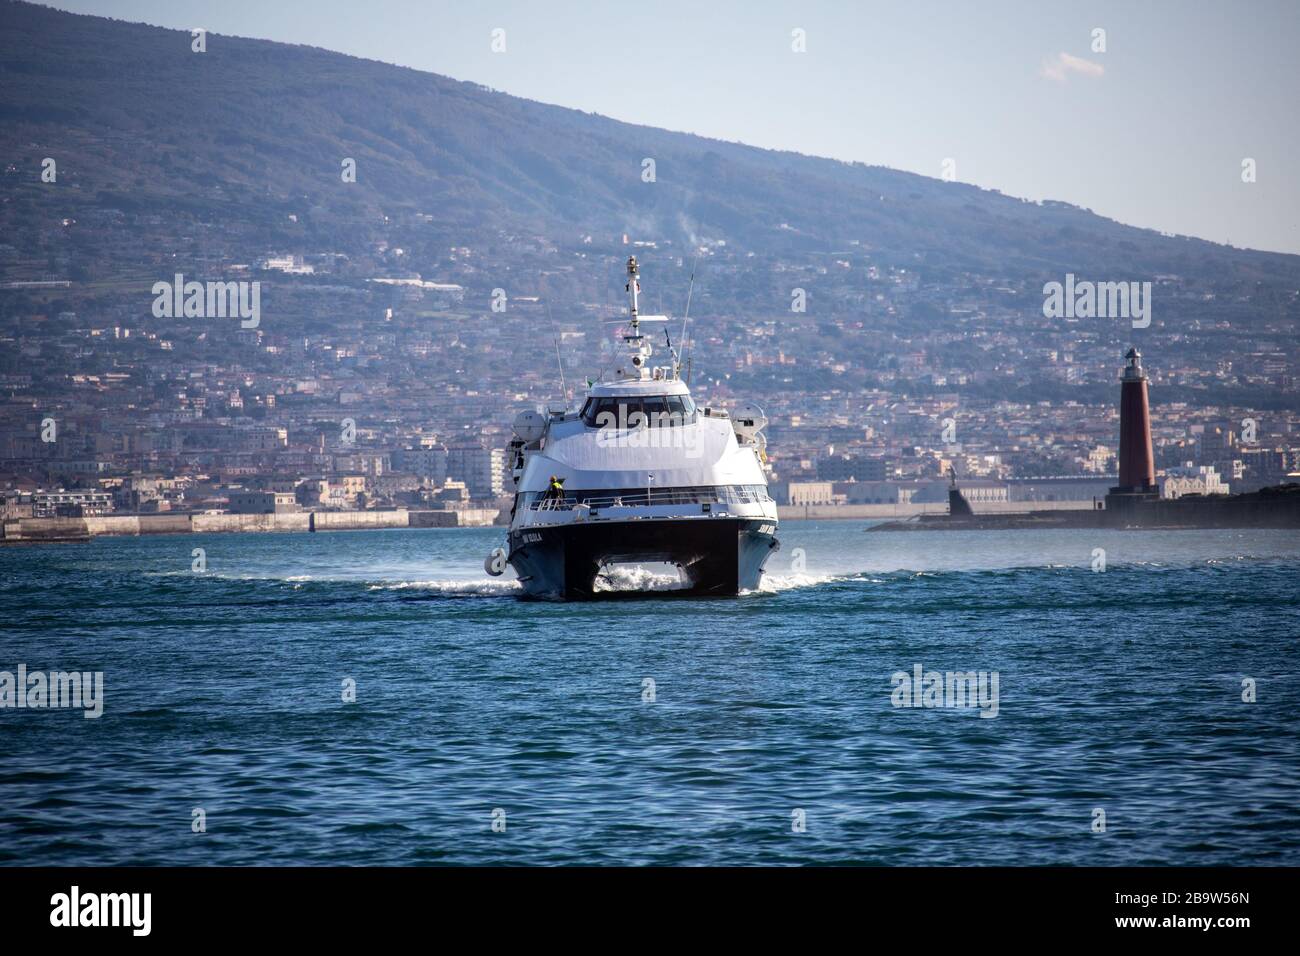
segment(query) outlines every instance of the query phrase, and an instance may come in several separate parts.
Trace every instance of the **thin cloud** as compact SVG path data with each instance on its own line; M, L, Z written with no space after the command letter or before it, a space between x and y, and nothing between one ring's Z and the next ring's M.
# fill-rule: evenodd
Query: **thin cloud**
M1044 59L1039 76L1056 82L1063 83L1067 81L1069 75L1074 74L1085 77L1096 78L1104 75L1104 68L1101 64L1074 56L1062 51L1055 56Z

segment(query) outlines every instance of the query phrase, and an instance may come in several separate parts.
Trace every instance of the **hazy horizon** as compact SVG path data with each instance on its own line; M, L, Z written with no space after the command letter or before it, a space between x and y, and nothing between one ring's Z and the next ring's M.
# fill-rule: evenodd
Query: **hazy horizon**
M590 9L571 2L541 10L510 2L491 10L391 0L356 6L337 0L266 7L239 0L215 8L197 0L60 0L55 8L162 26L304 44L478 83L511 95L626 121L769 149L884 166L939 178L949 160L954 179L1028 199L1066 201L1129 225L1265 251L1300 254L1300 181L1282 174L1300 146L1300 133L1285 119L1300 88L1300 67L1289 53L1300 40L1300 17L1283 3L1260 4L1247 18L1209 4L1154 3L1132 11L1111 3L1041 9L1014 0L976 11L942 2L865 11L821 4L789 8L771 2L745 6L743 19L674 2L642 8ZM1242 162L1255 160L1257 181L1242 182ZM504 29L505 52L492 52L492 30ZM627 67L628 44L649 64ZM795 29L803 30L804 53L793 51ZM1095 52L1097 28L1105 30L1105 52Z

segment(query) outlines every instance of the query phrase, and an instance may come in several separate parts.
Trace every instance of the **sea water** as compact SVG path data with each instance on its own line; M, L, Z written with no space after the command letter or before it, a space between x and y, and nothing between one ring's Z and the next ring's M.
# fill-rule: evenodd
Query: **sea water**
M500 529L159 536L0 548L0 671L102 673L102 715L88 720L76 707L0 707L0 860L3 864L1300 864L1300 535L1281 531L1058 531L865 533L860 522L786 522L762 591L729 599L637 597L570 604L522 602L510 577L488 578L482 558L502 541ZM605 587L670 588L676 581L660 572L619 569ZM953 698L952 675L984 678L983 692Z

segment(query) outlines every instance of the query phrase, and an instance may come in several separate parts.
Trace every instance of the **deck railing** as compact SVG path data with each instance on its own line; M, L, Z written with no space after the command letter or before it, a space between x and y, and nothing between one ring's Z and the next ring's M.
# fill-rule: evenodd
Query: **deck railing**
M529 511L568 511L582 504L593 510L609 508L704 504L757 504L773 502L765 487L756 485L737 485L733 486L704 486L618 491L595 490L566 493L563 497L533 492L534 497L526 503Z

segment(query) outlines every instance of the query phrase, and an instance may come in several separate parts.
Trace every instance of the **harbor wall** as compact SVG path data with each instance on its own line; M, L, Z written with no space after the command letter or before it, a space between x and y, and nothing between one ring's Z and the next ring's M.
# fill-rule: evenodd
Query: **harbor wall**
M495 508L488 509L458 509L443 511L422 511L410 513L410 527L426 528L433 527L484 527L502 523L499 519L504 512Z
M409 512L403 509L391 511L331 512L317 512L314 516L314 526L316 531L341 530L355 530L377 528L410 527Z
M498 509L465 509L442 511L411 511L400 509L389 511L329 511L264 514L187 514L110 515L79 518L7 518L0 527L0 542L78 541L101 535L113 536L151 534L276 532L330 531L393 528L477 527L494 525L499 515Z
M925 514L948 514L948 506L946 502L910 504L778 505L778 514L781 521L800 520L876 520L903 519ZM1078 501L1034 502L1021 501L972 503L974 514L1023 514L1033 511L1065 510L1069 511L1094 510L1095 506L1091 499Z
M197 514L192 516L191 531L198 533L262 531L309 531L310 514L305 512L297 513L265 514Z

